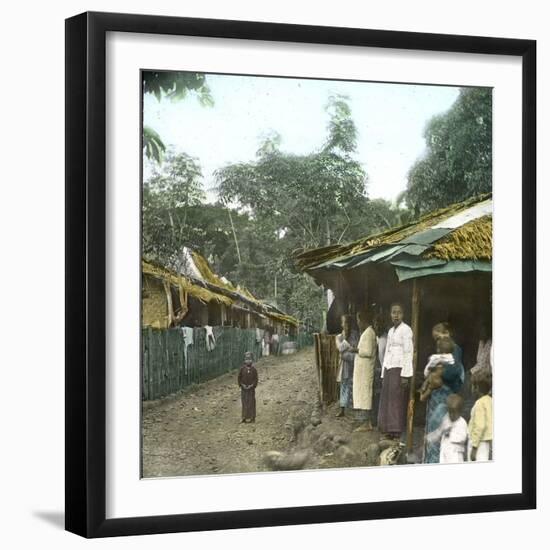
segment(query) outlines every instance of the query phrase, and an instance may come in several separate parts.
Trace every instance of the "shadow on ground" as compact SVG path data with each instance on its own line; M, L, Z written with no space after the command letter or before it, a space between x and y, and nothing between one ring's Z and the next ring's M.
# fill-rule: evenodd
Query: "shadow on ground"
M65 516L64 512L60 511L34 511L33 516L57 528L61 529L65 529Z

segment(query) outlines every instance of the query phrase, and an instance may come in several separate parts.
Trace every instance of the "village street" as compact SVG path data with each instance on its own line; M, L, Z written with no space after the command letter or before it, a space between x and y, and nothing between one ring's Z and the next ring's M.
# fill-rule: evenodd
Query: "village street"
M370 443L378 440L378 432L352 432L356 425L351 418L337 419L335 404L322 414L316 413L317 393L317 379L312 346L292 355L263 358L256 363L259 375L259 384L256 392L257 404L256 424L240 424L241 403L236 371L226 374L165 399L143 403L143 477L217 474L262 471L270 469L319 468L368 465L365 453ZM277 457L287 457L291 462L282 462L278 468L266 465L266 453L277 451L285 454L271 453Z

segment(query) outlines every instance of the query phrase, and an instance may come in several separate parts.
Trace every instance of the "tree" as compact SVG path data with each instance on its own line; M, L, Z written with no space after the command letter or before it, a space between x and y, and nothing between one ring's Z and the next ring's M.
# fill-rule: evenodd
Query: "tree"
M328 133L325 145L320 150L307 155L296 155L282 152L280 148L281 139L278 134L269 135L259 146L256 161L230 165L218 170L215 175L221 199L227 203L236 202L242 207L250 210L254 218L261 218L298 247L314 247L334 242L339 242L348 237L349 230L353 223L354 214L367 202L366 189L366 175L363 166L350 155L355 151L357 132L345 97L336 96L330 98L326 108L329 115Z
M433 118L428 124L424 133L427 150L425 155L414 164L409 173L405 200L408 206L417 214L436 209L481 193L490 191L492 187L492 90L487 88L467 88L461 90L458 98L449 111Z
M166 149L165 145L157 132L150 127L144 125L143 130L143 145L147 158L154 160L158 165L162 162Z
M194 208L201 205L205 198L201 183L202 175L200 168L196 160L184 153L176 154L169 152L161 168L157 168L150 178L143 184L142 214L143 228L142 235L144 256L166 265L177 267L178 255L182 247L189 244L192 239L192 233L195 229L188 219Z
M338 150L345 154L350 154L356 151L358 131L351 116L351 109L348 102L349 98L343 95L337 95L335 96L330 96L325 110L330 114L328 129L328 138L325 145L324 150L331 151Z
M173 101L180 101L186 98L189 93L194 93L203 106L213 106L214 102L209 88L206 82L206 76L202 73L198 73L175 71L142 71L143 83L143 94L153 94L159 102L165 97ZM147 158L160 164L166 151L166 147L158 133L150 127L143 125L143 147Z
M281 150L282 137L273 131L260 142L255 161L226 166L215 173L220 199L226 204L233 204L241 214L246 213L249 221L245 234L239 233L242 261L234 270L236 280L242 281L259 295L277 302L280 307L298 316L319 322L324 304L323 293L308 277L296 272L292 259L293 251L346 241L363 234L368 224L364 215L369 206L366 190L367 178L364 168L353 156L357 141L357 130L352 118L348 100L345 96L331 96L325 106L328 117L326 140L319 150L303 155L290 154ZM275 279L278 285L275 297Z

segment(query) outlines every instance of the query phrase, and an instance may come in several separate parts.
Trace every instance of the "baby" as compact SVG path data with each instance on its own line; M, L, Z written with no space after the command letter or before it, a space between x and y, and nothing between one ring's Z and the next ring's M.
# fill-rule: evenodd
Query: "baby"
M455 345L452 339L446 335L437 340L436 347L437 353L430 356L428 363L424 370L425 381L419 391L420 395L420 401L425 401L434 389L440 388L443 384L443 378L442 380L443 371L446 365L454 365L455 361L452 353Z
M428 434L426 438L429 442L434 443L440 440L440 452L439 463L457 463L464 462L466 458L466 449L468 441L468 426L465 420L461 415L463 404L463 398L457 394L450 394L447 399L447 406L448 412L443 418L439 428Z

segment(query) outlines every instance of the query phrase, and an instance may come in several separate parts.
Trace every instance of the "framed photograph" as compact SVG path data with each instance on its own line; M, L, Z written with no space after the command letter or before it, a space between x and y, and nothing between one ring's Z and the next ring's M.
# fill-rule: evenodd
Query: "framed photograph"
M536 43L530 40L87 12L66 20L66 529L86 537L98 537L528 509L536 507L535 296Z

